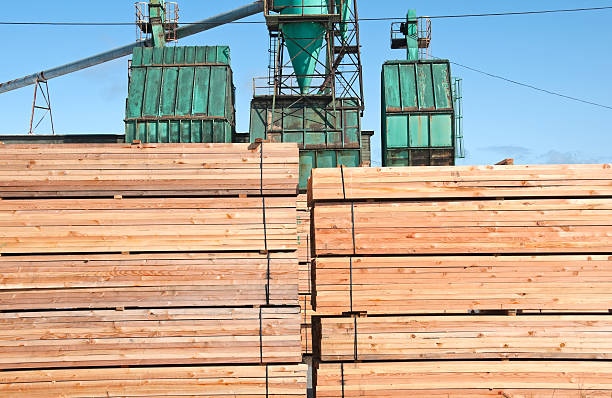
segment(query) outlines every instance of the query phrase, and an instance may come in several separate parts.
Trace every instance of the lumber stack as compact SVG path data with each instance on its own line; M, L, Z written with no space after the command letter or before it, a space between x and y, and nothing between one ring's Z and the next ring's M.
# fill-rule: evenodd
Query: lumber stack
M316 397L388 397L403 396L454 397L551 397L612 396L612 314L612 170L609 165L550 165L538 166L432 167L361 169L316 169L310 182L309 200L313 208L313 310L313 354L315 361Z
M69 144L22 144L0 145L0 198L41 197L112 197L116 195L129 196L235 196L243 194L262 196L286 195L294 197L299 175L293 156L286 156L295 149L293 144L264 145L263 153L260 146L245 144L97 144L93 145Z
M302 366L297 245L296 206L298 151L295 145L261 143L254 145L205 144L0 146L0 315L0 396L120 397L125 396L306 397L306 365Z
M74 398L143 397L207 397L230 398L240 397L301 398L305 397L306 366L280 366L268 365L266 366L217 366L195 367L169 367L77 369L42 370L26 372L20 371L9 371L0 373L0 392L4 396L15 398L50 397Z

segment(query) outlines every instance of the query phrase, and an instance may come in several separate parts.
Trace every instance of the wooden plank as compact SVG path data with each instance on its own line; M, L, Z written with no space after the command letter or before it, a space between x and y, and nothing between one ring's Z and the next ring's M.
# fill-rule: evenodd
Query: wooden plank
M601 315L490 316L486 315L456 316L386 316L364 317L326 317L314 318L314 352L319 361L351 361L355 360L370 361L462 359L612 359L612 315Z
M301 346L299 334L300 322L299 306L275 308L203 308L122 310L18 312L0 313L0 369L14 369L66 367L160 365L245 364L297 363L301 361Z
M612 393L612 363L604 361L487 361L463 362L459 361L447 362L408 362L321 364L316 372L316 398L360 397L384 398L397 397L512 397L537 398L564 397L580 398L585 397L609 397Z
M311 208L308 208L306 194L300 194L297 199L297 227L298 241L297 245L298 257L300 263L307 263L311 261L311 246L312 246L310 237L311 233L310 228L310 216Z
M474 310L532 310L555 311L567 310L576 312L591 311L607 312L612 306L610 292L612 288L612 258L608 255L548 255L544 256L489 256L363 257L317 258L314 263L315 282L314 288L314 307L318 315L338 315L348 311L364 311L369 314L454 313L465 313Z
M296 195L299 175L298 149L296 144L274 143L256 144L147 144L141 145L119 144L54 144L48 145L28 144L0 145L0 197L11 198L65 197L160 196L217 196L247 194L252 196L269 195Z
M328 255L400 254L543 253L612 253L612 199L597 198L593 199L559 199L454 201L448 202L412 202L408 201L355 203L318 203L314 209L314 243L317 256Z
M311 178L309 197L310 201L373 199L406 199L479 198L519 197L557 197L608 196L612 195L612 167L609 163L595 165L510 165L488 166L452 166L372 168L316 169Z
M241 251L280 250L294 251L297 247L295 197L248 198L212 198L114 199L86 199L78 200L64 199L8 200L0 201L0 253L34 253L158 251Z
M124 397L178 397L261 398L306 398L307 365L284 365L282 366L230 366L117 368L20 371L0 372L0 395L15 398L31 398L54 397L76 398L87 397L93 398Z
M136 254L11 256L0 256L0 310L11 311L45 309L143 307L224 306L269 305L298 305L298 293L297 260L293 253L270 253L269 269L267 255L256 253L177 253Z
M299 301L301 313L301 329L302 351L303 354L312 354L313 347L312 340L312 323L313 315L318 315L312 310L311 295L309 294L300 294Z

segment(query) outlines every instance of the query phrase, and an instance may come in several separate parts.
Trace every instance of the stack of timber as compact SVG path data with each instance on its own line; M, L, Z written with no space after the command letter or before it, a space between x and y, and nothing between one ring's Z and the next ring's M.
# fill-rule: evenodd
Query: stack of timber
M453 397L597 397L612 396L612 222L612 168L608 165L508 166L353 169L316 169L310 182L309 202L313 207L313 265L312 270L313 338L316 397L381 397L404 396Z
M196 144L0 146L0 324L0 396L120 397L125 396L305 397L307 367L301 364L300 339L299 273L297 253L296 198L298 178L298 151L295 145L260 143L256 145Z
M312 354L312 341L311 334L312 325L311 318L312 314L311 297L312 292L311 283L311 265L310 218L311 209L308 205L307 194L299 194L297 198L297 232L298 238L297 245L299 264L299 287L300 303L302 318L301 324L302 346L302 353L306 355Z

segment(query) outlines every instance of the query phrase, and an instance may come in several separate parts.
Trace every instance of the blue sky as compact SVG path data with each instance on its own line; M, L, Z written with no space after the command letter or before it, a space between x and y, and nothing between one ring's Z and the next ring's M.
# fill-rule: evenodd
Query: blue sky
M546 89L612 106L612 10L605 11L546 15L433 20L432 55ZM503 82L454 66L453 75L463 77L464 99L464 131L467 156L460 164L491 164L510 156L518 163L581 163L612 162L612 110L574 102ZM72 27L0 26L4 50L0 63L0 81L5 81L107 50L136 40L134 27ZM127 81L127 57L119 60L49 81L57 133L122 133ZM231 46L234 83L237 88L237 122L239 131L247 131L249 124L249 105L252 94L252 78L266 74L268 40L265 25L234 24L218 28L181 41L182 45L227 45ZM479 0L447 1L359 0L359 13L362 18L402 17L408 8L416 8L418 15L438 15L546 9L610 6L612 1L587 0L489 1ZM134 17L133 1L86 2L82 1L53 2L38 0L5 3L2 20L53 21L103 21L132 22ZM389 22L364 22L361 31L366 110L362 123L363 128L377 131L373 141L375 164L380 164L380 69L384 60L404 58L403 51L391 50L389 43ZM1 134L27 133L34 86L0 95ZM194 21L248 3L244 1L179 0L182 22ZM49 125L42 124L38 131L42 133L50 132ZM251 20L262 20L264 16L254 16Z

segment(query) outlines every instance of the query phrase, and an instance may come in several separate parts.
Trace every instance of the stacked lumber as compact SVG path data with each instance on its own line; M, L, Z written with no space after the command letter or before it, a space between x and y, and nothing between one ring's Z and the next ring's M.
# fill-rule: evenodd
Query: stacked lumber
M0 369L138 365L179 365L240 363L248 364L300 362L299 339L299 307L257 308L221 308L152 309L140 310L127 309L123 311L107 310L90 310L0 313L0 323L3 331L0 335Z
M4 200L0 202L0 253L114 252L169 251L260 251L264 250L289 251L296 249L295 199L291 197L255 198L237 198L161 198L115 199L60 199Z
M133 396L306 397L306 368L302 366L297 245L296 205L298 152L296 145L259 143L253 146L219 144L104 145L0 146L0 223L0 370L0 396Z
M461 316L375 316L347 318L315 318L314 332L315 352L320 360L325 362L342 361L389 361L423 359L461 359L514 358L612 359L612 317L608 315L546 315L520 316L465 315Z
M50 305L55 309L136 307L141 308L176 307L199 307L265 305L295 305L298 296L297 261L293 253L272 253L268 255L257 253L211 253L177 252L176 253L122 254L38 255L0 256L0 310L5 311L41 310L48 309Z
M559 397L568 398L599 397L603 398L612 395L612 362L578 361L459 361L445 362L436 362L350 363L332 364L321 364L316 373L317 398L361 397L381 398L404 397L470 398L499 397L543 398Z
M606 312L612 307L612 257L608 255L579 255L450 256L323 257L315 259L315 279L313 300L318 314L333 315L353 311L371 314L432 313L464 313L474 310L534 310L588 312Z
M309 182L310 186L309 201L340 200L380 199L386 200L475 198L568 197L612 196L612 164L598 164L596 165L531 165L412 167L318 169Z
M313 259L312 273L313 351L316 368L316 397L394 397L398 396L469 397L509 396L515 397L575 397L612 395L612 310L612 168L608 165L548 165L538 166L432 167L365 169L316 169L310 181L309 201L312 207Z
M181 367L115 368L95 368L83 369L23 371L6 371L0 373L0 395L13 398L54 397L76 398L87 397L91 398L148 397L207 397L230 398L240 397L305 398L307 365L269 366L227 366Z
M585 199L537 199L438 201L392 201L321 203L314 207L314 245L317 256L334 255L381 255L467 253L483 254L500 253L612 253L612 198L590 198Z
M241 144L148 144L22 144L0 145L0 197L112 197L116 195L131 196L216 196L245 194L264 196L279 195L292 196L296 194L298 179L298 159L290 154L296 149L294 144L257 145Z

